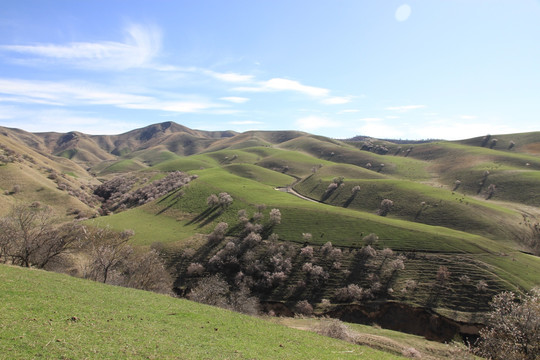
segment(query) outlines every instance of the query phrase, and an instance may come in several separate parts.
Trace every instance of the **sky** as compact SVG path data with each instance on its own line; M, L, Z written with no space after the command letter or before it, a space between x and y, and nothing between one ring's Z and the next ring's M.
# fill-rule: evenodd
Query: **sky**
M209 130L298 130L340 139L361 135L389 139L463 139L482 135L540 131L540 0L265 0L155 0L79 0L0 0L0 126L13 127L35 132L50 131L79 131L91 134L117 134L156 123L172 121L194 129Z

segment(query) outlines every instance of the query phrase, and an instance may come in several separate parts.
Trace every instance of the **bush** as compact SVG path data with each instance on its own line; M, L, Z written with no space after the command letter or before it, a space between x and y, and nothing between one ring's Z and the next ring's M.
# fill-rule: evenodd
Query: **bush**
M320 323L317 332L322 335L342 340L349 341L350 339L349 329L344 323L337 319L324 319L320 321Z
M247 287L241 285L238 290L232 292L227 282L220 275L214 275L212 276L201 279L191 291L188 296L190 300L195 301L209 305L216 306L235 311L253 315L257 314L259 310L259 302L257 298L251 296Z
M480 338L474 351L477 355L496 360L529 360L538 359L540 352L540 287L531 290L529 294L517 297L511 292L504 292L496 295L490 305L492 310L488 315L487 327L480 331Z
M378 215L382 216L386 216L390 211L394 204L392 200L388 199L383 199L381 202L379 210L377 212Z
M375 233L370 233L370 234L366 236L363 238L363 242L367 245L373 245L378 242L379 238Z
M295 313L302 315L309 316L313 314L313 307L307 300L303 300L298 302L297 302L294 309Z
M190 264L187 269L187 274L190 276L198 276L203 274L205 269L204 266L199 263L190 263Z

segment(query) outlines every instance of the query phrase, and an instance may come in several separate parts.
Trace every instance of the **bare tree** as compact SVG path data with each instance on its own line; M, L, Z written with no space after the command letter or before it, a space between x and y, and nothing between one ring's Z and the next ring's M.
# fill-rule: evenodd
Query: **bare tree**
M42 269L50 262L58 258L63 254L72 250L78 246L81 233L81 227L74 224L69 224L62 226L55 226L53 214L49 208L43 207L34 207L21 204L13 206L8 216L0 219L0 257L6 262L25 267L35 266Z
M153 250L139 254L131 255L128 261L124 262L124 266L122 270L123 282L123 286L166 294L172 294L173 281L157 251Z
M134 251L128 243L129 239L133 235L133 231L129 230L121 232L114 231L109 228L92 228L87 230L88 250L90 260L85 276L93 280L106 283L111 272L119 269L122 264L131 254Z

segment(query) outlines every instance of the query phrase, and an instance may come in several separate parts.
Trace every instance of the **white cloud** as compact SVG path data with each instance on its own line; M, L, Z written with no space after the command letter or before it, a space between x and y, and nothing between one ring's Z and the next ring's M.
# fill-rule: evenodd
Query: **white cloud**
M272 78L272 79L258 83L257 86L245 87L239 87L232 89L237 91L252 92L264 92L287 91L294 91L302 93L310 96L317 97L323 97L329 95L329 90L323 88L311 86L304 85L297 81L287 79L279 78Z
M406 105L404 106L397 106L387 107L386 110L396 111L401 112L406 112L412 110L423 108L427 107L424 105Z
M333 128L341 126L341 123L324 117L314 116L309 116L307 117L300 118L295 121L295 126L301 130L310 131L317 130L323 128Z
M249 101L249 98L241 97L222 97L221 100L228 101L234 103L240 104Z
M181 99L177 94L167 94L161 93L162 98L157 98L153 96L128 93L117 91L106 90L94 84L88 83L70 83L20 80L16 79L0 79L0 94L6 95L0 99L4 102L35 103L44 102L61 106L94 105L108 105L120 108L135 109L157 110L182 113L191 113L200 112L207 109L221 107L204 99L196 98Z
M463 115L459 116L461 119L466 120L474 120L478 118L477 116L471 115Z
M397 119L400 117L398 116L393 115L389 115L384 118L391 119Z
M352 99L352 97L348 96L344 96L346 97L330 97L322 100L322 103L328 105L337 105L349 103Z
M24 64L35 64L40 65L44 62L53 61L78 67L93 69L123 69L146 66L159 52L161 48L161 32L157 27L132 24L125 29L126 35L124 42L103 41L99 42L75 42L64 45L52 44L18 45L0 45L0 51L25 55L27 57L14 59L14 60Z
M36 132L42 132L55 131L59 132L78 131L89 134L97 134L101 135L108 134L119 134L133 129L135 124L110 118L106 118L90 113L65 110L66 109L24 109L4 107L0 106L0 114L6 115L2 125L15 128L22 128L27 131Z
M220 73L208 70L204 70L203 72L217 79L222 81L235 83L242 82L249 82L253 81L254 77L251 75L247 75L229 72L230 73Z

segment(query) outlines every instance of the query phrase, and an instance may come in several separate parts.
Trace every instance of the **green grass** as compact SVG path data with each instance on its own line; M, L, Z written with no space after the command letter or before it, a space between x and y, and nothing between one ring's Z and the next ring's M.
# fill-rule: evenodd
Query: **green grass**
M224 165L224 169L236 175L249 179L256 181L263 184L277 187L281 187L286 186L290 184L295 180L293 177L274 171L254 165L248 164L234 164L225 166Z
M263 320L183 300L132 289L116 287L47 272L0 265L0 292L2 299L0 306L0 358L11 359L48 358L135 358L156 359L175 358L198 359L337 359L357 358L382 359L401 358L391 354L274 324Z
M168 211L164 215L159 214L159 210L146 206L147 207L138 208L105 217L101 217L86 221L90 224L97 226L109 226L115 230L122 231L126 229L134 230L135 234L132 239L134 245L143 245L148 246L156 242L164 244L178 243L183 241L199 232L204 232L204 230L199 229L197 224L188 224L189 220L184 218L179 214L180 220Z
M295 186L295 190L308 197L323 201L331 205L375 213L380 206L381 201L385 198L391 199L395 203L389 216L409 221L446 227L476 234L511 243L516 234L523 230L523 226L519 225L522 218L519 213L492 202L483 200L453 192L447 189L439 188L405 180L385 179L352 179L346 178L344 185L335 190L331 194L326 193L327 186L333 181L330 176L322 177L318 173L307 178ZM362 188L354 196L351 191L353 187L358 185ZM498 226L502 223L504 227Z

